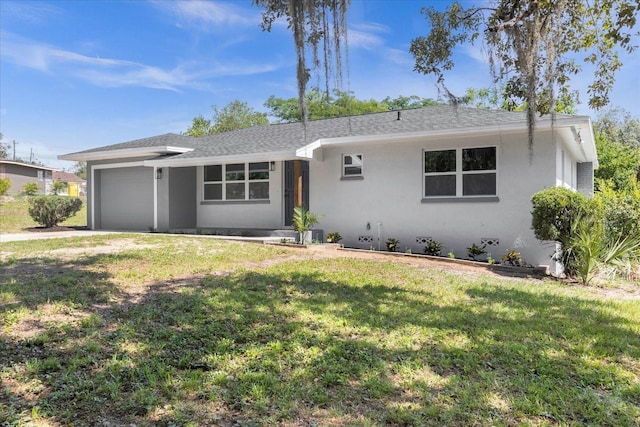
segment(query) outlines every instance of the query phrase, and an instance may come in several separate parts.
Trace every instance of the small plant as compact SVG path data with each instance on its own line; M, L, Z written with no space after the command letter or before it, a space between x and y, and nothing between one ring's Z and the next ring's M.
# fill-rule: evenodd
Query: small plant
M326 239L327 243L338 243L341 239L342 241L342 237L339 232L330 232L332 233L328 233Z
M408 254L412 254L412 250L411 248L407 248L405 252Z
M397 239L390 237L389 237L386 242L386 246L388 251L391 252L395 252L400 241Z
M456 257L453 251L450 251L448 254L448 258L453 259L457 258Z
M522 260L521 256L519 252L514 250L509 250L505 255L501 257L501 262L508 265L515 266L522 266Z
M79 211L82 206L82 200L76 197L44 196L40 196L29 200L29 214L33 220L47 228L53 227L74 215Z
M492 265L496 263L496 260L492 257L490 253L488 253L487 258L487 260L488 264Z
M434 240L430 239L427 244L424 248L423 253L426 255L435 256L439 256L441 255L441 251L442 245L441 243Z
M28 182L30 183L26 183L23 187L23 192L28 196L33 196L37 194L39 190L38 184L34 182Z
M50 191L52 195L58 195L63 192L66 188L66 184L57 179L53 181Z
M2 178L4 179L0 179L0 196L6 195L11 185L11 180L8 178Z
M323 215L311 213L308 209L303 206L298 206L294 208L294 212L293 219L294 229L299 232L300 236L300 244L305 245L307 231L308 231L315 225L319 223L319 220Z
M486 253L485 247L487 247L485 245L481 246L479 246L474 243L469 247L467 248L467 252L469 256L472 260L477 261L479 256L480 256Z

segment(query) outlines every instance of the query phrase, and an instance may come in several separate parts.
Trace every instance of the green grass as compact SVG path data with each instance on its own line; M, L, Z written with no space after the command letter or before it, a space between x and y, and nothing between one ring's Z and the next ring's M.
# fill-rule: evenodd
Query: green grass
M592 290L550 281L501 279L487 276L461 275L397 264L342 258L305 259L300 250L177 236L141 235L115 235L2 244L0 271L0 352L1 368L0 420L12 425L345 425L354 426L399 425L588 425L635 426L640 424L640 303L638 299L614 300ZM125 241L130 249L112 251Z
M28 213L28 197L19 196L21 197L7 198L0 201L0 233L4 234L15 233L24 233L29 228L41 226L32 220ZM61 226L74 227L82 227L87 225L87 215L86 200L83 200L83 205L80 211L70 218L60 224Z

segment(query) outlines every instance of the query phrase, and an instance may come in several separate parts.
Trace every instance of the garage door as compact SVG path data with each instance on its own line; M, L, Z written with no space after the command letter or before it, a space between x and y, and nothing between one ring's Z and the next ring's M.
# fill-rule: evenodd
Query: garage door
M139 167L131 167L129 168L105 169L100 170L100 228L104 229L125 230L147 230L154 225L153 192L153 168Z

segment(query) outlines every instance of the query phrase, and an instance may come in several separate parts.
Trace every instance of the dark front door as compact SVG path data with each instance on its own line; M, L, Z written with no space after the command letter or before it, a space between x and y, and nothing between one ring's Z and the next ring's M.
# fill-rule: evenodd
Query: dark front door
M285 211L284 220L284 225L289 226L293 225L293 210L295 206L303 205L308 208L309 204L309 161L295 160L290 161L285 161L284 176L285 174L284 185L284 207Z

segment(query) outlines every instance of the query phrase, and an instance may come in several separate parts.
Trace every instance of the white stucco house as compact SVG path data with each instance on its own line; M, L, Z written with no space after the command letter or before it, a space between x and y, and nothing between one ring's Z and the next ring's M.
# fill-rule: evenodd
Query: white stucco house
M304 126L300 123L274 124L197 138L168 134L62 155L59 159L88 162L88 226L93 229L144 230L206 230L221 233L242 230L258 233L291 228L293 206L304 204L313 212L323 215L319 228L325 233L340 232L347 247L378 248L390 237L400 240L399 249L421 253L429 238L442 243L443 252L466 258L466 248L473 243L483 245L496 259L512 248L520 252L525 262L535 265L551 265L552 245L537 241L531 229L531 197L536 191L553 186L565 186L588 194L593 191L593 172L598 162L590 118L583 116L558 115L537 118L533 148L529 152L526 113L447 106L440 106L313 121Z

